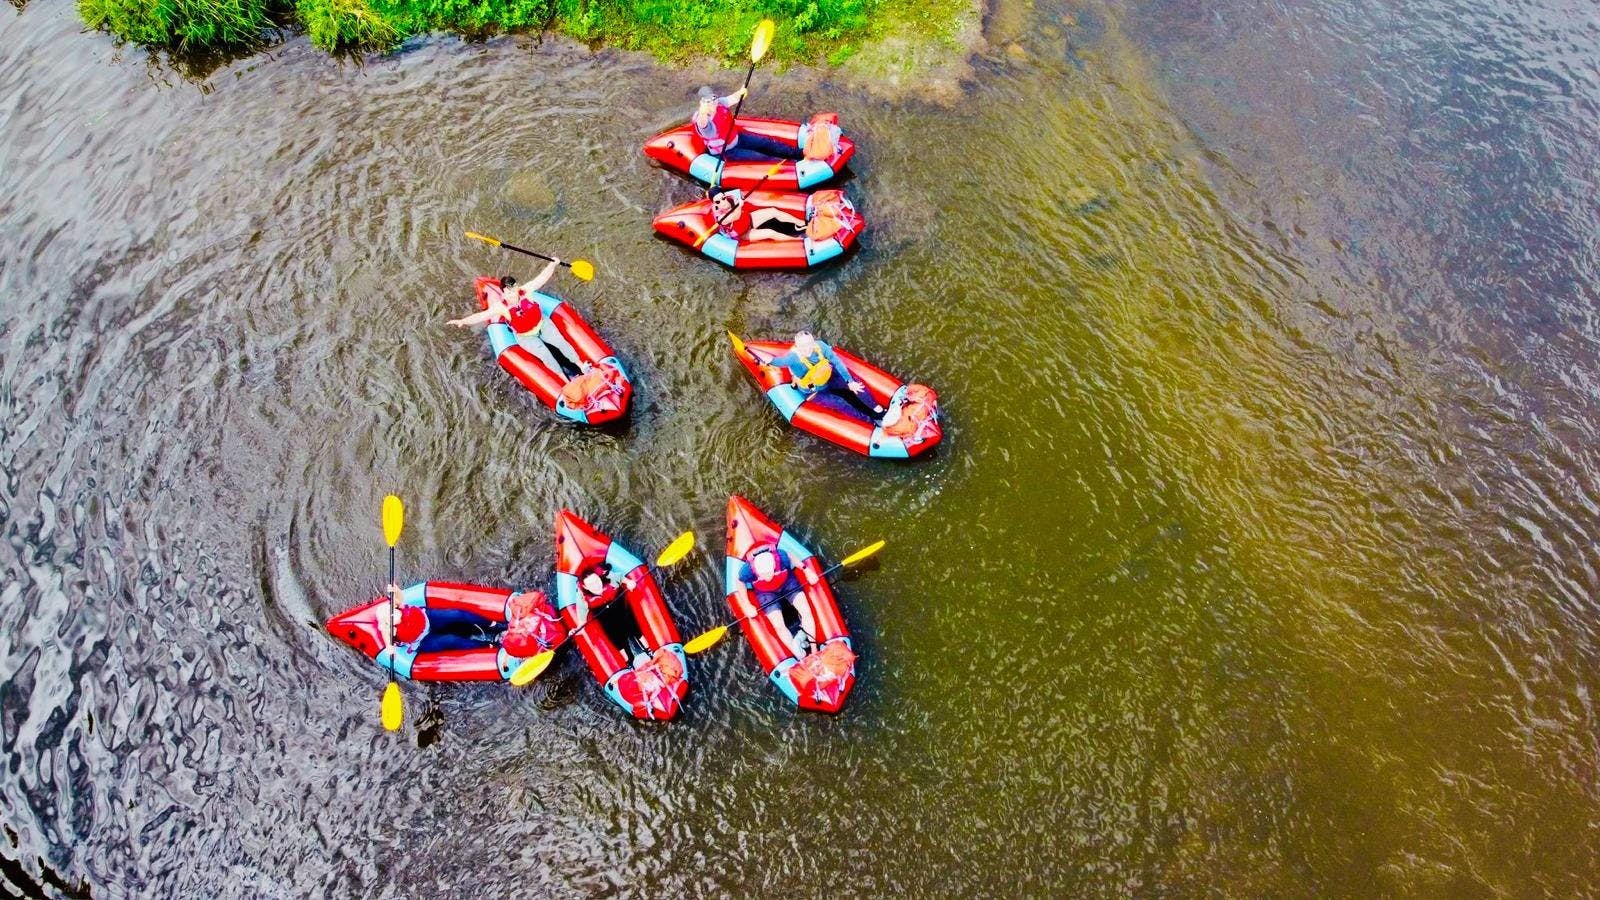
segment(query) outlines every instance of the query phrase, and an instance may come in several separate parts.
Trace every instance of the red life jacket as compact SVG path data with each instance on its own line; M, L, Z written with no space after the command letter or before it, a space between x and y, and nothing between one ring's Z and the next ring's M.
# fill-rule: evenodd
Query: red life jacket
M425 633L427 626L427 618L424 609L420 607L407 605L401 607L399 619L394 625L394 640L398 643L411 643L417 640Z
M483 306L486 310L492 305L494 300L505 302L509 310L509 324L516 333L528 333L538 328L542 319L542 312L536 300L530 296L522 302L513 302L505 295L510 292L491 285L485 288Z
M695 130L705 145L708 153L719 156L736 142L735 125L732 113L726 106L719 102L712 116L703 123L696 114L693 120Z
M781 587L789 580L791 573L789 568L783 564L784 560L778 555L780 551L775 547L769 545L758 549L749 555L748 560L752 560L762 552L767 551L771 552L777 565L772 575L764 579L758 576L752 561L751 565L752 585L757 591L766 592L775 591Z
M740 207L739 211L722 224L719 229L720 233L734 240L741 240L753 226L750 203L746 200Z
M534 331L540 326L542 319L542 311L537 302L531 296L519 303L509 305L511 328L518 333L528 333Z

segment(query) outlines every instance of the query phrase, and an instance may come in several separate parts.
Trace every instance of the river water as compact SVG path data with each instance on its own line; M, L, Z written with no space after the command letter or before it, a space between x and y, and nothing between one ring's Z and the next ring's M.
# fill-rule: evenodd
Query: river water
M849 895L1579 896L1600 893L1597 391L1600 387L1600 17L1591 3L1556 0L1251 0L998 4L955 104L804 70L758 76L751 111L795 116L835 107L861 145L848 187L871 224L861 252L819 273L736 275L651 236L649 214L693 193L636 151L646 136L682 118L706 70L525 36L474 43L436 37L362 64L329 59L299 39L195 77L80 29L69 0L36 0L0 18L0 815L0 885L80 896ZM406 730L378 726L381 673L317 622L372 595L384 575L378 500L392 490L408 501L401 576L545 586L555 511L570 505L645 555L692 527L703 549L662 579L686 633L720 617L722 509L730 491L749 495L832 559L886 537L879 563L837 585L861 655L859 685L841 717L799 715L770 688L738 641L698 659L684 716L665 727L626 721L568 655L533 688L409 686ZM597 262L596 281L555 283L622 353L640 385L627 427L593 432L563 425L498 371L481 338L440 325L471 307L471 276L531 269L459 236L465 227ZM723 330L764 337L806 326L942 394L946 443L909 466L862 461L783 426L729 355Z

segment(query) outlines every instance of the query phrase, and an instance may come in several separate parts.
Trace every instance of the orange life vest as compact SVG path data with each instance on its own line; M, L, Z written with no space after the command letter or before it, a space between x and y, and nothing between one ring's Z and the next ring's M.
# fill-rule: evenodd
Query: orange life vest
M560 395L570 409L585 409L592 399L611 385L609 368L597 366L573 378L564 385Z
M697 114L693 119L693 124L697 134L705 145L708 153L720 156L736 139L734 118L729 108L718 101L714 113L702 123Z
M509 655L520 658L527 658L552 648L564 635L564 629L557 619L545 594L541 590L516 594L510 601L508 626L501 640L501 645Z
M809 132L803 148L804 159L817 160L825 160L831 158L837 150L837 143L840 133L837 114L831 113L819 113L811 118Z
M929 387L918 384L908 385L901 405L899 418L883 428L884 434L898 438L904 438L917 432L936 412L937 394Z
M807 225L807 236L813 241L821 241L832 237L847 226L843 218L847 205L842 191L829 189L815 192L811 200L811 217Z

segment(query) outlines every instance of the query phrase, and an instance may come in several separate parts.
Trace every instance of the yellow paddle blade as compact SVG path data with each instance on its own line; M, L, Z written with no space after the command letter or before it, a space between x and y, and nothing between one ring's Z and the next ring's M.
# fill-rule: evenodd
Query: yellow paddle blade
M781 160L778 162L773 164L765 174L762 180L778 173L785 164L786 161Z
M383 694L380 708L383 727L389 731L394 731L400 728L403 718L403 700L397 683L390 681Z
M502 242L498 239L473 232L468 231L464 234L468 239L473 239L485 242L497 247L501 246Z
M886 541L880 540L875 543L868 546L842 560L839 565L844 566L848 566L861 561L875 554L886 545Z
M675 564L690 552L695 547L695 534L691 531L686 531L665 548L658 557L655 563L657 567L665 567Z
M384 498L382 506L382 525L386 542L390 548L395 546L401 535L404 523L404 510L402 502L396 495L390 494Z
M555 654L553 650L546 650L520 664L509 679L511 684L519 687L527 685L537 678L551 663Z
M735 353L739 355L745 355L745 343L735 334L730 331L726 333L732 342Z
M771 19L763 19L756 28L751 47L751 57L752 63L759 63L770 47L776 25Z
M729 626L723 625L712 629L696 637L683 646L685 653L691 655L700 653L712 647L722 640L729 631Z
M571 261L571 270L575 277L583 281L590 281L594 278L595 272L593 264L589 261L581 259Z

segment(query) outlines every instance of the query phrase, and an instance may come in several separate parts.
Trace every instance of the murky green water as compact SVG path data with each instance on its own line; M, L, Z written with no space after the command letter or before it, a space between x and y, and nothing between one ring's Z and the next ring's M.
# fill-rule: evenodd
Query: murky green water
M704 73L527 37L472 44L440 38L356 68L294 42L190 83L78 29L68 2L36 0L0 24L0 511L0 677L4 880L89 886L102 896L847 895L1578 896L1597 892L1595 460L1600 209L1594 207L1600 24L1584 5L1277 2L1000 5L959 106L900 99L803 71L758 80L752 107L787 116L835 107L861 144L849 189L870 222L864 249L840 266L804 275L735 275L650 236L649 216L692 190L636 153L645 137L681 118ZM380 496L406 498L405 576L544 585L555 510L570 505L645 554L690 527L709 549L662 579L686 632L719 617L722 508L730 491L750 495L831 557L887 537L880 566L838 586L861 656L859 687L838 719L795 714L738 643L700 659L684 717L663 728L623 720L571 657L533 688L411 686L406 733L379 729L380 671L316 626L381 583ZM596 433L564 426L499 372L481 339L440 324L470 308L472 275L529 269L458 237L465 227L597 262L599 278L558 287L619 349L639 384L630 426ZM904 467L862 461L783 426L727 352L724 329L762 336L806 326L942 394L947 439L932 457Z

